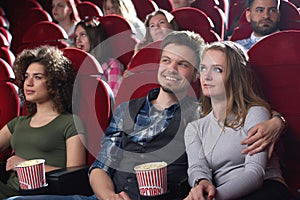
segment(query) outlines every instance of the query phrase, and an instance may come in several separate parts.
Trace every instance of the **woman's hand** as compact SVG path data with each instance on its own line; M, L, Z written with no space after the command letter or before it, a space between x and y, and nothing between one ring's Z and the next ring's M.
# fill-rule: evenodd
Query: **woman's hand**
M205 180L201 180L196 187L192 188L188 196L183 200L206 200L206 198L205 198L207 195L208 200L212 200L214 198L216 190L213 184L207 180L203 179Z
M7 159L6 166L6 171L10 171L11 170L15 171L15 166L20 163L24 161L26 161L26 159L24 159L18 156L13 155L12 157L11 155L11 157Z

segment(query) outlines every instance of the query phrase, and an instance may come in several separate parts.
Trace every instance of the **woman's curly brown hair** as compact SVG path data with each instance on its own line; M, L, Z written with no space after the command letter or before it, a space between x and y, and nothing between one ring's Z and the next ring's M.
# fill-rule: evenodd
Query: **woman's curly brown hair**
M45 73L46 79L46 86L51 99L53 100L55 110L60 113L67 112L72 112L72 98L73 86L75 78L75 73L71 65L71 63L63 54L63 52L56 47L46 45L33 49L27 49L21 52L17 58L14 64L14 70L16 78L16 84L18 85L20 92L20 96L24 98L24 88L25 74L30 64L34 63L38 63L44 66ZM27 115L33 115L36 111L36 104L31 102L26 102Z

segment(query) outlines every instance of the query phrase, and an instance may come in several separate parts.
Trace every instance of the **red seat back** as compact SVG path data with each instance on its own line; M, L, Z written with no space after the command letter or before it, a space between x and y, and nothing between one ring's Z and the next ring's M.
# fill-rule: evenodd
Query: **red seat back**
M300 30L300 15L299 11L296 6L292 3L288 1L281 1L280 10L281 15L280 24L279 23L280 30L288 30L292 29L296 30Z
M134 48L137 42L133 39L132 34L133 36L133 30L127 21L122 17L117 15L111 14L112 15L107 15L101 18L100 19L101 25L103 25L103 27L108 37L107 41L109 42L112 47L112 50L115 58L119 60L123 65L126 68L132 57L134 53Z
M15 56L10 50L8 47L0 47L0 58L2 58L4 60L12 67L15 60Z
M240 17L246 8L247 6L247 1L235 0L230 0L229 7L228 19L227 28L227 33L231 35L234 29L235 28L239 25L239 21Z
M296 7L300 7L300 0L289 0L289 2L293 3Z
M27 48L33 48L41 45L45 45L56 46L61 49L67 47L67 45L64 39L68 38L67 34L60 26L53 22L47 21L43 21L34 24L25 32L22 38L21 43L16 53L17 54L21 52L23 50Z
M160 59L161 45L162 41L157 41L149 44L142 48L140 52L139 50L137 53L132 59L127 68L131 73L139 72L140 71L144 71L157 70Z
M15 24L11 27L12 39L11 48L12 52L16 54L18 48L21 44L24 33L33 25L36 23L44 21L52 21L51 15L41 8L33 8L26 11L27 12L23 11L17 14L19 17Z
M163 9L169 12L171 12L173 9L172 5L171 0L153 0L159 8Z
M2 33L5 37L9 43L11 43L12 37L12 36L9 30L3 27L0 27L0 33Z
M221 39L217 33L212 30L214 25L210 19L205 13L198 9L194 8L187 7L185 8L180 8L175 10L171 12L174 16L175 20L178 25L180 30L188 30L193 31L200 34L206 42L211 43L209 42L217 41L221 40Z
M99 64L95 58L91 55L81 50L74 48L65 48L63 50L66 57L70 59L74 68L77 72L77 75L73 92L73 112L79 116L85 124L87 133L87 140L88 160L88 164L92 163L100 150L100 142L101 138L109 123L110 118L114 99L110 87L105 82L98 78L103 72Z
M4 60L2 59L0 59L0 81L4 81L8 82L13 79L15 78L15 76L11 66Z
M0 101L0 130L5 125L12 119L20 114L20 103L18 95L16 88L16 86L12 83L10 81L11 78L15 78L11 67L2 59L0 59L0 92L1 96ZM0 153L0 162L5 162L7 158L11 155L12 150L10 148Z
M235 27L235 28L230 39L231 41L235 41L243 39L250 37L253 30L249 22L247 21L246 16L246 11L245 9L240 17L239 22L239 23L238 27Z
M220 9L216 3L215 0L205 0L207 1L200 0L196 0L193 4L192 2L192 7L196 8L204 12L212 21L214 25L214 26L213 30L219 35L221 39L224 39L226 29L225 28L226 16L223 10Z
M158 8L155 2L151 0L132 0L132 2L136 11L137 15L137 16L140 20L144 22L146 18L146 16L154 11Z
M5 47L9 48L10 45L6 37L1 33L0 34L0 47Z
M13 0L11 1L5 1L5 3L3 5L5 9L6 13L6 15L10 23L12 29L15 25L19 20L19 19L23 19L18 17L20 17L20 13L27 13L28 11L29 10L33 8L42 8L38 1L34 0ZM15 28L17 28L16 26Z
M300 184L300 175L299 171L300 167L300 156L299 152L300 148L300 128L299 124L300 120L300 109L299 105L300 93L300 83L299 79L300 69L300 58L297 52L300 44L300 31L288 30L290 31L283 31L272 34L256 43L249 51L250 63L259 81L259 86L261 86L263 93L273 109L283 114L287 120L288 124L288 128L281 140L283 143L284 150L281 158L283 165L284 176L293 193L296 194Z
M9 22L8 21L5 17L0 15L0 27L2 27L6 29L9 29L10 25L9 27Z
M87 1L83 1L85 2L80 2L77 6L78 14L79 12L79 17L83 20L87 18L99 17L103 16L102 10L95 4L91 2Z

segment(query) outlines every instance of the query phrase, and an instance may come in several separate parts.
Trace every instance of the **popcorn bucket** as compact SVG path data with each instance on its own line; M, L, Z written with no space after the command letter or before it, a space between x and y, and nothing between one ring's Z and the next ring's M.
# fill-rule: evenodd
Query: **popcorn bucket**
M139 187L140 194L144 196L155 196L163 194L167 192L167 163L165 162L150 162L152 163L147 163L136 166L134 168L136 175Z
M20 188L24 190L28 190L35 189L47 186L46 182L45 171L45 160L43 159L32 159L34 160L30 160L22 162L16 165L16 169L20 185Z

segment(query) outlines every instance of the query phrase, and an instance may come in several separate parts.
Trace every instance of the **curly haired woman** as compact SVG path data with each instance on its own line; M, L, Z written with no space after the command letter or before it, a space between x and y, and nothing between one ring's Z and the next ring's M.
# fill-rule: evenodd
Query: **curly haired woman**
M0 199L19 194L19 183L17 175L15 171L15 165L23 161L38 158L45 159L45 168L46 172L60 168L85 165L86 160L85 156L86 152L83 144L84 136L83 138L84 131L82 123L78 117L72 114L72 95L74 79L74 73L68 59L64 57L62 52L55 47L43 46L38 48L29 50L24 50L18 57L14 65L14 69L17 83L21 96L24 96L26 101L27 115L16 117L5 125L0 131L0 152L11 146L14 151L14 155L7 159L6 170L12 172L6 184L0 181Z

